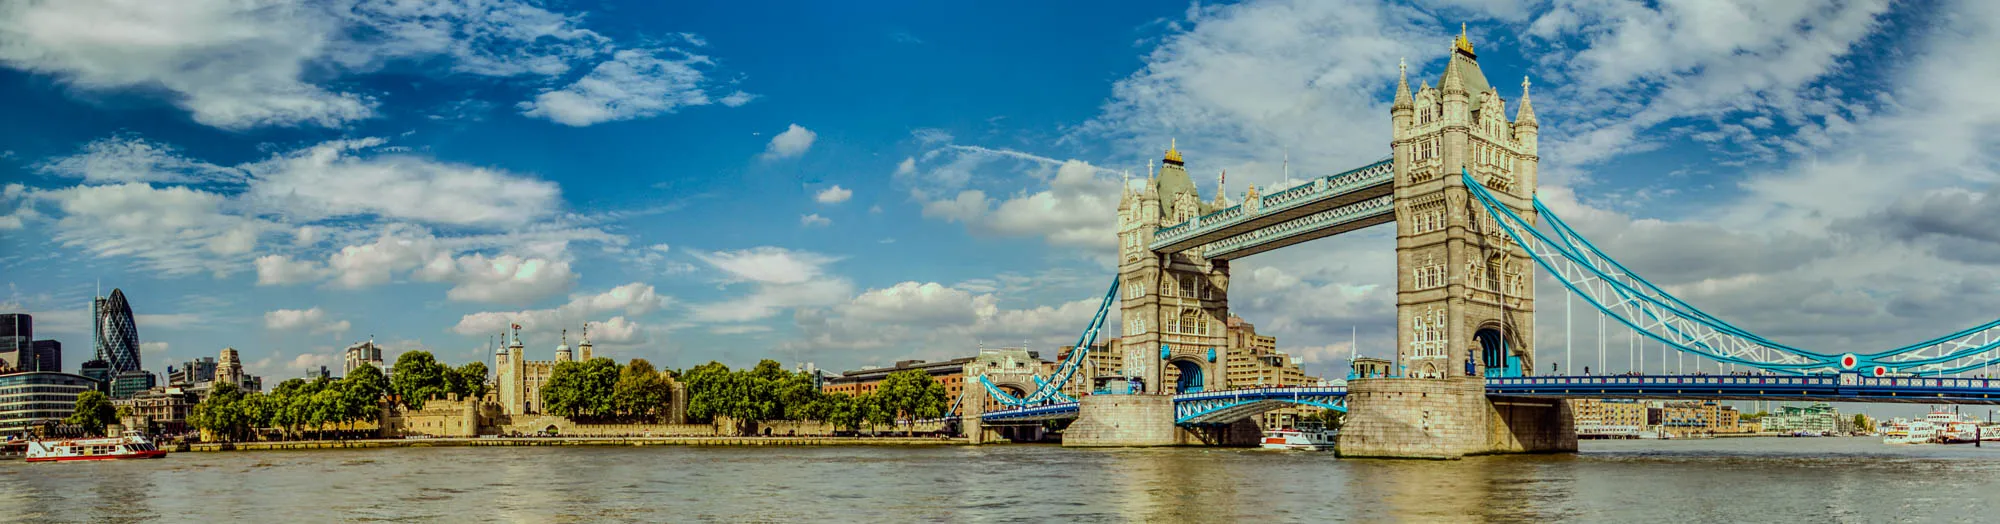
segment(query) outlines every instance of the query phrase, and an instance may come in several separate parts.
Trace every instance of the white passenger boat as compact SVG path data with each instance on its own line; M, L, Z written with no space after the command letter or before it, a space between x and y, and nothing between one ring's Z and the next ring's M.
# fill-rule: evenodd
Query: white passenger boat
M1336 432L1327 431L1317 428L1285 428L1265 432L1261 440L1260 448L1268 449L1303 450L1329 450L1334 448Z
M129 430L123 436L106 438L33 440L29 441L25 461L30 462L163 458L168 452L160 449L138 432Z

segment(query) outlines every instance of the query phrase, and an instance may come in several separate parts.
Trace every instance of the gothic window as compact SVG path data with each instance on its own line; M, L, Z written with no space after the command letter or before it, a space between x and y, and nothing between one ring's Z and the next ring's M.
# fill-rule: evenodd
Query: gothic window
M1412 336L1411 349L1413 357L1440 357L1445 355L1445 334L1444 311L1434 307L1416 314L1412 318Z
M1502 275L1501 268L1501 264L1498 256L1494 256L1487 261L1484 273L1484 277L1486 281L1485 285L1486 289L1497 292L1502 291L1501 282Z
M1197 297L1195 279L1191 276L1183 276L1181 279L1181 296L1192 298Z
M1126 284L1126 289L1125 298L1138 298L1143 297L1146 289L1146 285L1143 281L1139 281Z
M1413 269L1412 278L1412 289L1417 290L1436 288L1444 286L1446 279L1446 266L1442 263L1419 266Z
M1201 286L1201 298L1207 300L1214 298L1214 286L1210 284L1205 284Z
M1173 280L1171 276L1163 275L1160 285L1160 295L1170 297L1176 296L1175 292Z
M1206 332L1205 328L1198 327L1200 320L1199 316L1193 309L1187 309L1182 311L1179 319L1180 327L1177 332L1191 334L1199 334L1199 332Z
M1146 328L1146 324L1143 318L1135 318L1127 321L1127 334L1134 335L1145 333Z
M1183 328L1180 316L1169 315L1164 321L1162 332L1170 334L1176 334L1181 332Z

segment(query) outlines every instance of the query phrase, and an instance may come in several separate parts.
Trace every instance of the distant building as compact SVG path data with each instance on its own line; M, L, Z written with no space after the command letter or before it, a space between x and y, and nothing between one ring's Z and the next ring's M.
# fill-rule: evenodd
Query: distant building
M193 384L214 381L218 365L216 357L200 357L189 361L179 368L169 367L169 373L168 384Z
M33 339L33 323L31 315L19 313L0 314L0 370L16 370L29 371L36 370L35 357L32 347Z
M1386 359L1371 357L1357 357L1351 361L1350 366L1354 378L1373 378L1390 376L1392 363Z
M1570 401L1575 429L1579 438L1636 438L1648 429L1650 408L1647 403L1634 400L1576 399Z
M95 359L82 363L80 367L80 375L91 379L99 390L108 393L110 384L115 374L109 362L102 359Z
M125 399L156 386L156 375L142 370L121 372L114 375L108 389L108 396L113 399Z
M1110 340L1093 344L1073 375L1063 389L1066 394L1075 397L1091 394L1101 389L1101 385L1115 379L1124 379L1126 374L1124 353L1121 348L1120 339L1114 338ZM1058 363L1070 360L1071 354L1076 348L1072 346L1064 346L1059 351L1056 359Z
M129 408L132 416L144 421L150 426L153 432L165 434L178 434L188 431L187 420L194 405L199 402L199 398L194 392L182 387L169 385L164 387L158 387L138 393L127 399L118 399L111 401L115 406Z
M512 330L503 338L507 346L496 350L494 364L495 372L495 392L503 414L512 415L538 413L545 408L540 398L541 385L548 380L557 364L570 361L574 355L567 344L565 329L562 343L555 349L556 361L528 361L519 336L519 325L514 325ZM578 348L585 359L593 358L587 327Z
M1788 433L1803 431L1811 431L1823 433L1832 433L1839 429L1839 411L1828 403L1815 403L1804 407L1794 406L1781 406L1778 411L1767 415L1761 419L1762 429L1767 432Z
M62 368L62 344L55 340L37 340L32 342L35 366L35 371L61 372Z
M59 421L73 413L76 399L82 393L100 388L96 381L83 376L54 372L34 371L0 375L0 436L25 436L30 428L51 421Z
M1233 315L1227 319L1225 332L1227 360L1225 388L1230 389L1265 387L1286 387L1314 385L1320 382L1319 378L1306 375L1301 368L1298 359L1278 350L1275 337L1256 333L1254 325Z
M96 358L107 362L115 373L141 370L140 345L133 313L125 296L120 289L114 289L110 296L96 298L93 302L93 323Z
M1740 431L1739 415L1734 407L1723 406L1712 400L1700 401L1666 402L1661 405L1662 418L1659 422L1662 431L1674 437L1683 437L1709 435L1721 433L1736 433Z
M381 349L372 339L365 342L357 343L346 348L344 355L343 376L351 375L359 366L368 365L375 367L379 370L387 371L383 358Z
M821 389L826 393L842 393L852 395L871 394L888 375L895 372L913 369L922 370L945 387L948 399L958 399L966 386L963 368L978 357L967 357L938 362L928 362L921 360L900 360L890 367L868 368L844 372L838 377L825 381ZM1018 363L1024 366L1040 367L1044 364L1034 352L1027 352L1028 358Z
M321 379L332 379L330 369L325 366L319 366L318 370L315 371L311 370L306 371L303 377L307 380L310 381Z

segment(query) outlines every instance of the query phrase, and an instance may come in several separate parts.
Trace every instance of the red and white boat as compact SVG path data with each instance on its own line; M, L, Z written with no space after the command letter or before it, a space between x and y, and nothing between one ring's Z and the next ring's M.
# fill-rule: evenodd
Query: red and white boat
M1335 448L1335 432L1325 431L1317 426L1297 429L1288 428L1266 431L1261 439L1260 447L1264 449L1305 450L1329 450Z
M168 452L160 449L138 432L130 430L120 437L56 440L29 440L25 461L30 462L164 458Z

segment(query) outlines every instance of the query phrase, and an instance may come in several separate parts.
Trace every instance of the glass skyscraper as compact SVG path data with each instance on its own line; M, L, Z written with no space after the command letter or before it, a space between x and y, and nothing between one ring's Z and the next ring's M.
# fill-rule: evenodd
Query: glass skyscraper
M98 297L93 303L96 358L109 363L112 373L118 373L141 370L140 350L133 313L126 298L120 289L114 289L109 297Z
M0 368L9 368L28 371L39 369L35 363L34 353L32 349L33 327L32 317L27 314L11 313L13 314L0 314Z

